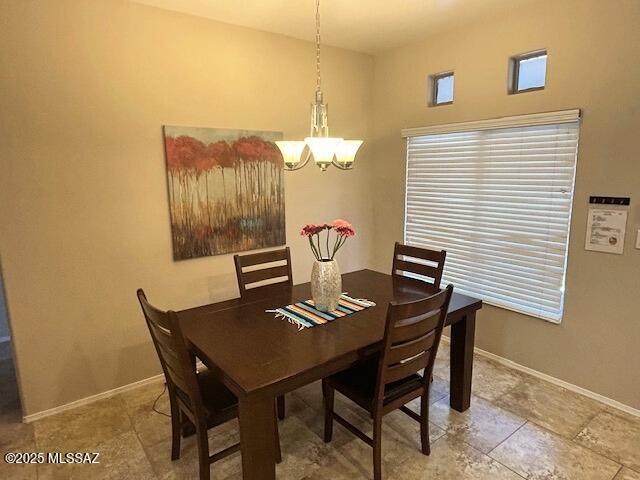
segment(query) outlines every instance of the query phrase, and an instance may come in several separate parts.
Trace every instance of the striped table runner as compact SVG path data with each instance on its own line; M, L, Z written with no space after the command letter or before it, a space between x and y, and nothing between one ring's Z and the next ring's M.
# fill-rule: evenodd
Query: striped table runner
M273 310L267 310L267 312L271 312L276 314L276 318L286 318L289 322L298 326L299 330L313 327L330 322L338 318L352 314L375 305L375 303L367 300L354 298L342 293L337 310L329 312L321 312L315 308L313 300L308 300L304 302L300 302Z

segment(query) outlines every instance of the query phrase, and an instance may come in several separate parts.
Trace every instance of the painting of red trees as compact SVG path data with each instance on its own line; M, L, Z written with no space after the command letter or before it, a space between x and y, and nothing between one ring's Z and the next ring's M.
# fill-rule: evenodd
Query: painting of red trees
M283 158L274 142L282 137L281 133L255 131L164 126L164 136L174 260L181 260L281 245L285 244L285 217L283 167Z

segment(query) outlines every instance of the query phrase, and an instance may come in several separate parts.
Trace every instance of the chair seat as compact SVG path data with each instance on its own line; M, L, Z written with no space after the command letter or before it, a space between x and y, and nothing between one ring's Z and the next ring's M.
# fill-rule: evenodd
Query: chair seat
M346 370L338 373L326 379L329 384L338 391L354 401L368 411L372 411L378 372L378 357L374 357ZM423 377L418 374L413 374L405 378L386 385L383 403L385 405L413 391L421 392L423 385Z
M237 411L238 401L236 396L221 382L216 374L209 369L205 369L197 374L197 379L207 417L207 422L209 426L215 426L227 421L237 416ZM184 392L176 387L177 394L186 405L190 405L188 397Z

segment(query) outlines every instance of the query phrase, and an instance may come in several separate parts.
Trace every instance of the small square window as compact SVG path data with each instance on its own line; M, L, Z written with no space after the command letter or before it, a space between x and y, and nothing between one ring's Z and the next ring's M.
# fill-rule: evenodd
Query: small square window
M438 74L430 76L430 98L429 105L431 106L444 105L453 103L454 95L454 72L445 72L447 73Z
M510 84L510 93L518 93L535 90L543 89L545 85L547 57L547 50L543 50L517 56L512 58L510 62L511 79Z

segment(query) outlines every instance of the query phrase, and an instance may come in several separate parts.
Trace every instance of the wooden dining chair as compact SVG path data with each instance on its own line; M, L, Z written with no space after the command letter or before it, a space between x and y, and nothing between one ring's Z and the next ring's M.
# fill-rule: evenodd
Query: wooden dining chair
M289 246L285 248L252 254L240 255L234 255L237 279L241 297L245 297L250 290L269 284L269 285L282 283L293 286L292 267Z
M446 251L442 250L440 251L401 244L397 242L395 243L392 269L392 276L404 275L402 273L407 273L420 276L417 278L430 284L439 289L442 277L446 256Z
M239 290L242 298L246 297L249 291L265 285L266 281L268 285L283 284L293 286L292 267L289 246L285 248L252 254L240 255L234 255L234 260ZM277 397L277 413L279 419L284 419L285 415L285 400L284 395ZM260 266L269 265L260 269Z
M391 302L388 308L382 350L379 356L324 379L322 383L325 413L324 442L331 442L334 419L373 448L374 480L382 480L381 449L382 417L397 408L420 423L422 454L430 455L429 424L429 389L431 376L453 289L452 285L428 298L405 303ZM373 420L373 438L369 437L334 411L334 393L335 389L367 411ZM404 405L418 397L422 398L420 415Z
M195 425L199 463L199 479L210 480L210 465L240 450L240 443L233 445L210 455L207 434L208 429L218 426L238 416L238 399L219 379L215 373L208 369L200 372L196 370L195 356L189 352L175 313L171 311L161 311L150 305L143 290L139 288L137 295L140 304L164 373L170 401L172 436L171 459L176 461L180 456L181 432ZM281 455L276 421L275 440L277 462L281 461Z

